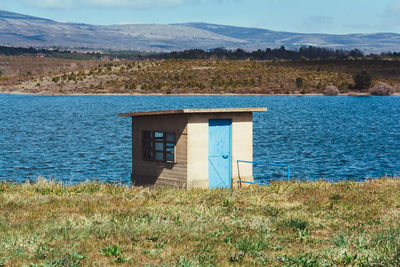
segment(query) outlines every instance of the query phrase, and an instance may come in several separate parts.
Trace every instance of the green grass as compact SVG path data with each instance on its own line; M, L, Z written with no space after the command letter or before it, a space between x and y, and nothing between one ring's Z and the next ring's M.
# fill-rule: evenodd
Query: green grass
M311 183L277 182L265 187L253 187L231 190L184 190L169 188L134 188L97 183L85 183L69 186L40 179L35 184L18 184L0 183L0 266L106 266L110 265L185 266L242 265L327 266L335 265L380 266L385 265L400 266L400 179L378 179L361 183L347 182L332 184L320 181Z

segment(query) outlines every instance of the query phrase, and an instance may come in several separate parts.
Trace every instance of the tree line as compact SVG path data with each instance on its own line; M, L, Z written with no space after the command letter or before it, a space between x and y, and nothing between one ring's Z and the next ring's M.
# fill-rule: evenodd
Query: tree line
M374 58L381 57L400 58L400 52L386 52L378 54L374 54L372 53L367 55L358 49L349 50L325 48L309 46L307 47L302 47L297 50L293 49L294 50L286 49L283 45L279 48L274 49L268 48L264 50L259 49L255 51L246 51L242 49L230 50L222 48L217 48L207 51L200 49L195 49L165 53L156 54L149 56L155 59L218 59L241 60L245 59L258 60L274 60L278 59L291 60L297 60L306 59L310 60L323 59L337 59L360 58Z
M38 49L30 47L31 48L0 46L0 55L5 56L41 56L61 58L70 59L100 59L103 55L97 52L90 52L86 53L69 51L70 50L47 49Z
M100 59L106 57L110 59L129 59L133 60L156 59L217 59L240 60L250 59L253 60L300 60L305 59L309 60L326 59L370 58L377 58L381 57L390 58L400 58L400 52L385 52L378 54L375 53L365 54L359 49L346 50L317 47L310 46L297 49L288 49L283 46L274 49L268 48L264 50L259 49L254 51L247 51L243 49L230 50L223 48L217 48L208 50L194 49L179 51L155 53L132 51L115 51L93 52L79 52L66 50L50 49L44 49L13 47L0 46L0 55L7 56L17 56L22 55L54 57L58 58L87 60L92 59Z

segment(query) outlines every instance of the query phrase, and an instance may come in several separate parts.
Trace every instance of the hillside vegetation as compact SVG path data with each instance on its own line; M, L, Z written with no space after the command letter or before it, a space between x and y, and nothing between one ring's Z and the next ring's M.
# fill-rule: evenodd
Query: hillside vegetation
M237 94L321 94L327 86L332 85L337 87L342 94L366 92L354 89L353 75L361 71L366 71L372 74L373 83L384 82L394 87L394 92L400 92L400 61L394 60L335 60L293 61L207 60L173 60L115 61L84 61L49 58L23 57L0 57L0 70L3 74L0 78L0 87L2 92L30 93L39 94L183 94L191 93L206 94L232 93Z
M332 184L321 181L315 182L274 182L270 186L228 190L184 190L168 188L137 188L97 183L86 183L70 186L39 179L36 183L14 184L0 183L0 266L88 266L129 265L200 266L226 265L309 266L400 266L400 179L380 179L363 182L344 182Z

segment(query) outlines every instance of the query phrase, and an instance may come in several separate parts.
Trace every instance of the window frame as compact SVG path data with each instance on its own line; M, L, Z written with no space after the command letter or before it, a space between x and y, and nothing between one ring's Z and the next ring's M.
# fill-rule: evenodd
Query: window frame
M175 154L176 150L176 133L172 132L152 130L152 131L142 131L143 143L143 159L149 161L153 161L171 163L176 163L176 158ZM172 155L173 160L168 160L170 155ZM169 137L173 136L172 141ZM160 148L160 143L163 148ZM161 159L159 157L161 153Z

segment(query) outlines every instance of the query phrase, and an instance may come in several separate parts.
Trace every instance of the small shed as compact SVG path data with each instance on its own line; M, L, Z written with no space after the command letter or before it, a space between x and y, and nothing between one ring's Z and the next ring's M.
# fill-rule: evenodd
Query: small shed
M127 113L119 113L119 117L132 117L132 169L131 180L133 185L158 185L175 186L185 188L231 188L239 185L235 182L240 175L241 180L252 181L252 163L239 166L236 160L243 160L251 162L253 158L253 112L259 112L266 111L266 108L220 108L218 109L191 109L169 110Z

